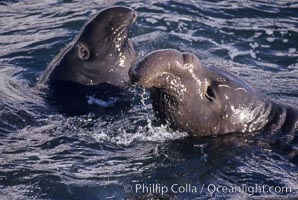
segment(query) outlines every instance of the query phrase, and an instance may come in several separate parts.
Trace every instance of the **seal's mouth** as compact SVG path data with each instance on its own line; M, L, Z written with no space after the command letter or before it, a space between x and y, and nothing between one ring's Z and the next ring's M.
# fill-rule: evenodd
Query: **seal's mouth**
M128 74L130 78L131 83L134 85L138 84L139 78L138 74L136 70L136 66L133 66L129 69Z
M115 21L119 23L115 23L115 26L123 25L123 26L127 28L135 22L137 18L137 12L131 9L129 9L129 11L121 15L116 15L118 14L114 15L114 16L111 21L113 24L113 20L115 22Z
M121 13L115 13L112 18L111 17L110 23L108 28L109 32L107 35L105 44L108 44L109 48L120 53L121 52L123 51L123 48L127 49L132 52L134 51L133 49L133 45L129 40L129 36L128 34L129 30L129 26L133 24L136 21L137 17L137 12L131 9L127 8Z

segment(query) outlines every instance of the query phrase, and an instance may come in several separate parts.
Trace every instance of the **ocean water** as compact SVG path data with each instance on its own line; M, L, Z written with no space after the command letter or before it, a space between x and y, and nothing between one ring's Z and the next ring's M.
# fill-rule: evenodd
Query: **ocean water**
M138 19L130 29L130 36L135 43L139 58L151 51L164 48L171 48L194 53L206 64L210 64L230 70L247 80L269 96L282 102L298 106L298 1L290 0L256 0L172 1L126 1L64 0L0 0L0 199L298 199L298 165L285 146L272 145L278 137L266 132L251 134L235 134L214 138L190 138L186 133L173 131L164 126L160 126L154 116L147 91L135 87L133 97L133 106L122 112L102 112L98 115L91 112L85 115L75 116L64 116L44 100L42 92L33 88L40 75L54 56L75 37L83 24L94 14L103 8L113 5L125 5L138 11ZM94 106L95 110L105 109L107 102L97 99L89 99L101 106ZM291 148L298 149L297 144L292 144Z

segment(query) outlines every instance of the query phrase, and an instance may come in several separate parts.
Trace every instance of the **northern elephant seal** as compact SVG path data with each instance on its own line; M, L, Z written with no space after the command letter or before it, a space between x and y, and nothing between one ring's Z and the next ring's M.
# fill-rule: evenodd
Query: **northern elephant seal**
M129 8L121 6L114 6L102 10L89 20L85 24L73 41L60 51L58 55L51 61L37 83L36 88L42 88L47 85L50 91L46 93L46 99L62 113L74 115L87 113L95 111L94 106L94 102L104 101L113 103L102 103L99 110L105 110L105 107L114 107L115 103L114 102L119 100L121 108L125 107L121 101L127 99L126 91L127 92L126 84L129 80L128 71L131 66L136 60L136 54L133 43L128 37L128 28L136 19L137 15L135 11ZM90 98L99 100L97 101L92 101L90 106Z
M129 68L136 61L136 54L132 43L128 36L128 28L136 19L137 15L135 11L129 8L120 6L114 6L102 10L87 22L72 42L68 44L65 48L61 50L57 56L52 60L38 82L38 84L52 83L62 81L69 81L87 86L91 85L92 86L104 83L108 83L117 86L122 86L125 82L129 81L128 72Z
M254 88L250 84L233 73L211 66L203 66L199 59L193 53L182 53L176 50L170 49L165 50L160 50L150 53L141 61L129 71L131 81L139 83L143 87L152 89L150 91L153 107L158 117L169 124L173 128L188 132L191 136L207 136L223 134L234 132L253 132L265 129L276 131L280 130L292 133L297 128L298 122L298 110L288 106L282 105L270 99Z

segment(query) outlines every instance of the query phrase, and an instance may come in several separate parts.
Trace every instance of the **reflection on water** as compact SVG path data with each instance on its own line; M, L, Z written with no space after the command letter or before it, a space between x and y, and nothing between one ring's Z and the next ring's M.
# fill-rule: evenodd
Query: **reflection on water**
M175 48L181 51L193 52L201 58L204 64L210 64L231 70L252 83L268 95L290 104L297 105L298 92L297 88L298 68L297 64L298 30L298 1L234 1L230 0L209 2L203 1L128 1L124 2L112 1L64 1L60 0L42 1L35 0L29 1L5 0L0 2L0 138L0 199L76 199L161 198L159 193L145 194L124 191L127 185L160 183L167 186L191 184L197 186L212 184L229 186L238 185L247 185L286 186L292 189L291 193L257 193L252 196L246 192L230 193L216 192L211 194L206 188L200 193L167 193L162 197L175 199L210 198L219 199L272 198L293 197L297 196L297 161L289 160L290 157L270 145L273 139L266 132L253 135L234 135L218 138L190 138L184 133L170 131L167 127L160 126L155 119L147 92L135 88L133 96L133 106L127 112L97 115L96 112L81 116L67 117L60 114L43 100L43 91L37 91L32 87L49 62L63 46L70 42L88 18L102 8L115 4L128 6L138 11L138 19L130 31L131 36L136 44L139 57L153 50L164 48ZM94 102L106 103L93 98ZM96 109L102 109L99 105Z

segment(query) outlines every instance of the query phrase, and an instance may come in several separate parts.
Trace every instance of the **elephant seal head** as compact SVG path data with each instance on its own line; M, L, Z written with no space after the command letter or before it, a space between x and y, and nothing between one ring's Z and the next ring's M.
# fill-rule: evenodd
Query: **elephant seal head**
M232 73L212 66L203 66L199 59L193 53L182 53L176 50L169 49L155 51L150 53L141 61L135 66L130 69L129 73L131 81L137 83L146 88L150 88L150 93L153 107L157 115L163 122L167 122L173 128L185 131L194 136L206 136L223 134L233 132L252 132L264 127L268 120L268 116L271 110L271 104L267 104L265 96L263 95L244 80Z
M122 86L125 82L129 81L128 72L129 69L136 59L136 55L133 44L128 37L128 27L135 21L137 16L135 11L129 8L120 6L115 6L102 10L86 23L74 40L63 49L60 52L52 61L48 66L38 83L43 83L59 81L69 81L88 86L91 85L97 85L103 83L107 83L116 86Z

